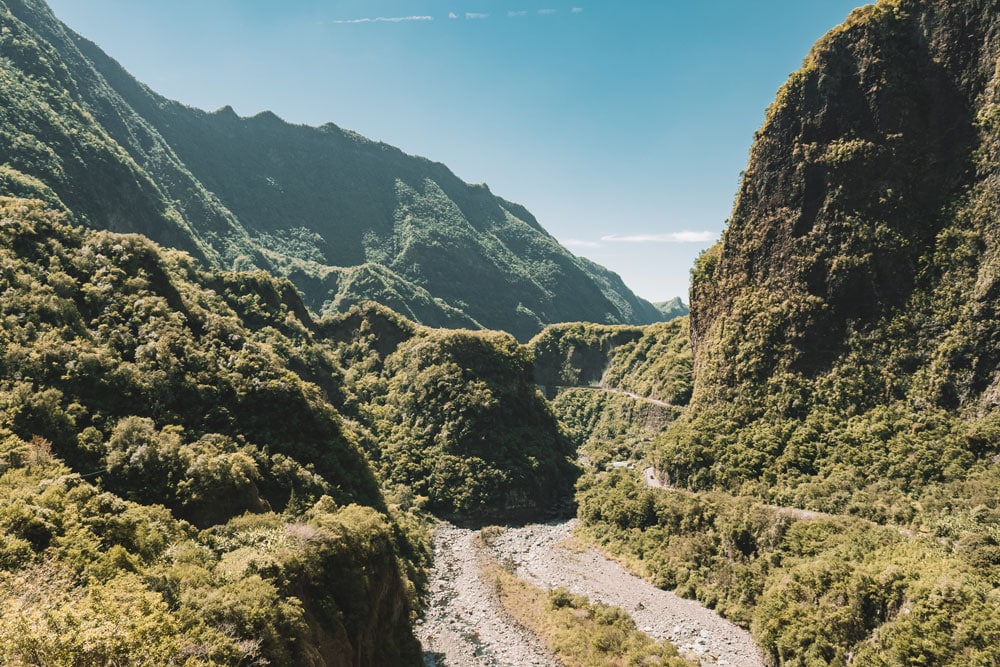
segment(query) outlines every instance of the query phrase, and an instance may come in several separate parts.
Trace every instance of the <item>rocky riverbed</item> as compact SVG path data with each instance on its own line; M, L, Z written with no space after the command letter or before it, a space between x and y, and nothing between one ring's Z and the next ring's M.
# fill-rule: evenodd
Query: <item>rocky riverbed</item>
M696 602L678 597L671 592L662 590L625 570L621 565L593 549L572 547L571 540L574 521L555 524L536 524L507 530L491 541L494 556L500 560L513 563L519 576L536 585L548 588L562 587L597 602L620 607L630 614L642 631L657 639L670 639L684 655L697 658L703 665L726 665L742 667L763 667L764 662L749 633Z
M480 546L478 532L442 523L435 534L433 567L430 574L430 603L424 621L417 626L417 635L424 647L424 663L426 667L503 667L524 666L559 667L560 663L536 636L524 628L504 610L490 582L482 578L482 562L487 556Z
M727 665L739 667L758 667L765 664L747 632L698 604L657 588L592 549L573 548L570 539L575 521L510 528L493 538L485 549L478 538L478 532L442 524L435 535L435 564L431 573L431 597L428 612L416 631L425 649L425 664L429 667L558 666L559 662L536 637L513 619L502 607L490 583L481 577L483 558L490 557L516 567L517 574L533 584L546 588L564 587L576 594L627 610L642 631L658 639L668 638L686 655L697 658L703 665Z

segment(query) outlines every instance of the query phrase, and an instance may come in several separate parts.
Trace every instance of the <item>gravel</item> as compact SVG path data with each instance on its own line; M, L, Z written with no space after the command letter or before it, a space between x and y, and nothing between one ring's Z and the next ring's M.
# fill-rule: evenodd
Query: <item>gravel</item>
M560 663L535 635L524 628L504 610L491 584L482 578L482 559L486 556L479 547L478 532L442 523L436 532L434 546L434 564L430 574L430 601L424 621L415 628L424 649L424 663L426 667L534 666L559 667Z
M620 607L632 616L640 630L657 639L668 639L678 647L682 655L698 659L702 665L726 665L742 667L764 667L764 659L747 632L694 601L682 599L671 592L662 590L628 572L620 565L593 549L571 549L567 545L576 520L557 524L535 524L507 530L492 541L493 556L503 562L513 562L517 568L517 574L533 584L547 588L563 587L578 595L585 595L593 601Z
M509 528L493 539L487 555L478 538L478 532L442 523L436 532L429 604L425 619L417 625L417 635L424 647L425 667L521 667L534 666L557 667L561 664L542 642L504 610L490 583L481 577L483 559L490 556L501 562L515 564L517 574L532 584L545 588L562 587L595 601L620 607L630 614L642 631L655 638L671 640L685 656L697 659L703 665L726 665L738 667L764 667L764 660L747 632L697 603L656 588L593 549L575 549L568 545L576 521Z

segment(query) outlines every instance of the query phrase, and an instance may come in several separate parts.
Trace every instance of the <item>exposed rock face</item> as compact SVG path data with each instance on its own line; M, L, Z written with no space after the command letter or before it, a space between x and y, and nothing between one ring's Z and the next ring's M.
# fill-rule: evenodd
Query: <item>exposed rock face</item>
M1000 4L994 0L946 1L892 0L859 9L815 46L802 67L780 90L756 139L729 226L720 244L703 255L696 267L691 296L691 331L696 354L696 397L723 398L730 389L787 371L813 377L828 370L863 335L899 316L899 330L885 336L897 345L916 345L909 370L931 362L946 336L976 333L978 344L947 363L965 363L976 370L936 399L954 403L977 396L993 383L998 333L992 319L997 296L998 128Z

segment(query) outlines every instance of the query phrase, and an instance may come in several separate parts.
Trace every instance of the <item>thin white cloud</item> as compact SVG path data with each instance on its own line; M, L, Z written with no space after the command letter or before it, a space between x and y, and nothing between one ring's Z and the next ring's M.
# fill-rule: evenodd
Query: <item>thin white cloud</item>
M481 20L489 18L490 15L487 13L469 12L465 12L465 18L471 20Z
M538 12L539 15L551 15L555 14L557 10L553 9L539 9Z
M374 17L354 19L338 20L331 21L335 24L356 24L379 23L397 23L415 21L433 21L433 16L406 16L402 17Z
M508 11L506 16L513 18L518 17L522 17L527 16L528 12L525 10L519 10L517 11Z
M579 14L583 12L583 8L579 7L574 7L570 10L572 14Z
M450 19L456 19L458 18L457 14L453 12L449 12L448 17Z
M606 235L601 237L601 241L614 242L643 243L704 243L716 241L719 233L708 231L681 231L662 234L616 235Z
M568 239L562 242L566 246L572 247L595 248L601 247L601 244L597 242L575 239Z

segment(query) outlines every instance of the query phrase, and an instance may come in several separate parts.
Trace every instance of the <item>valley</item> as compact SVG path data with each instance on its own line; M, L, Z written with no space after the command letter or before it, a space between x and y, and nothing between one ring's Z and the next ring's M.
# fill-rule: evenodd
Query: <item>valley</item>
M425 648L425 664L441 667L448 665L561 665L544 645L502 607L483 562L489 558L512 570L513 574L547 590L562 588L593 601L625 609L642 632L656 639L669 639L682 653L703 665L759 666L765 664L748 633L691 600L685 600L653 586L586 545L573 540L575 520L506 528L464 529L443 523L435 529L435 563L429 583L431 595L425 619L418 625L418 635Z
M748 632L694 601L681 598L657 587L629 572L622 566L573 536L576 519L568 522L532 525L508 529L489 540L489 550L493 557L516 568L515 573L538 586L549 589L564 588L577 595L582 595L594 601L624 609L633 618L639 630L657 639L666 639L677 646L682 655L689 656L704 665L722 665L757 667L764 665L763 659Z
M268 112L241 118L230 106L208 113L168 100L139 82L99 48L61 23L42 0L0 0L0 663L14 665L303 665L310 667L516 665L983 666L1000 664L1000 0L885 0L857 9L816 43L767 109L721 240L701 254L691 272L690 310L679 299L654 305L634 295L617 275L561 246L525 208L459 179L449 168L335 126L292 125Z

